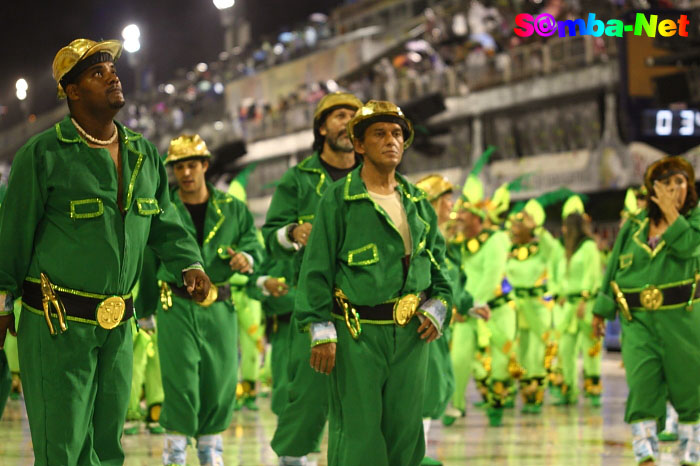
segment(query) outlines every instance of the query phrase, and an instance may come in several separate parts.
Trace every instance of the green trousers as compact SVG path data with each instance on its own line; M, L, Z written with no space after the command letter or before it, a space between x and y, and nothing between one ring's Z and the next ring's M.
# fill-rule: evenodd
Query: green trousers
M455 383L454 392L452 399L453 406L463 412L466 412L466 392L467 386L472 375L473 367L477 365L475 360L477 345L477 323L475 318L469 318L464 322L453 322L450 353Z
M561 309L564 318L557 330L559 338L558 366L561 371L564 384L568 387L569 397L574 398L578 395L578 379L577 366L578 356L582 351L584 364L583 371L585 377L601 377L601 361L602 355L599 340L593 337L592 318L593 299L586 304L584 319L579 319L576 314L580 300L567 301Z
M665 419L666 400L669 399L677 412L681 423L694 423L700 421L700 351L697 346L700 341L700 304L696 303L690 313L683 306L679 309L647 312L633 312L633 319L630 323L622 317L622 353L629 389L624 420L628 423L651 419L660 420Z
M127 420L138 420L142 419L140 404L142 393L145 393L146 404L149 408L154 405L163 403L164 397L156 333L148 334L144 329L134 333L133 364L133 371L130 400L127 415Z
M11 391L12 379L4 348L0 352L0 420L2 419L2 415L10 392Z
M509 363L516 350L515 344L516 332L516 314L514 308L507 304L492 309L490 320L486 321L490 334L488 355L490 359L490 370L487 377L487 383L489 391L489 405L502 406L509 393L509 388L512 384L513 379L509 371Z
M199 306L194 301L173 296L173 307L165 311L159 311L157 323L159 356L165 397L160 422L165 429L191 437L214 434L224 431L230 424L233 412L237 380L237 317L231 302L216 302L208 307Z
M545 355L547 344L552 336L552 313L540 298L534 297L530 298L516 298L516 307L518 314L518 361L525 371L522 379L543 378L548 374L545 365Z
M289 335L287 376L288 380L286 401L281 412L278 416L278 422L271 444L272 448L278 456L288 456L299 457L318 450L323 432L328 416L328 392L327 385L328 377L313 370L310 365L310 341L309 334L298 331L298 323L292 318Z
M238 343L240 347L240 370L241 380L254 382L258 380L260 369L260 352L258 344L263 334L263 329L261 323L262 315L262 311L260 302L252 299L242 290L232 291L232 298L236 308L238 317L239 338Z
M288 387L289 383L287 366L289 361L289 342L291 327L290 322L282 322L278 321L275 328L270 333L270 342L271 348L269 357L271 361L272 389L271 398L271 409L273 413L279 416L283 410L288 398Z
M420 464L425 454L425 445L422 418L423 399L428 360L428 344L421 340L418 333L419 319L415 318L406 326L364 324L358 340L353 339L342 321L336 321L338 337L336 356L336 365L330 375L330 398L328 460L328 466L357 466L361 465L386 466L392 465L415 466Z
M106 330L94 325L68 321L68 330L63 334L51 336L43 316L35 314L24 307L18 331L19 362L22 369L22 381L35 458L35 465L123 465L124 453L120 442L129 399L132 365L133 342L131 324L123 324L112 330Z
M422 417L426 418L439 419L443 414L454 392L455 382L449 348L449 344L451 329L447 326L442 337L432 342L428 346L428 359L426 383Z
M17 337L10 335L8 331L6 337L4 350L5 350L10 372L13 374L19 374L20 371L19 366L19 361L17 345ZM17 299L14 304L15 325L18 326L21 312L21 300Z

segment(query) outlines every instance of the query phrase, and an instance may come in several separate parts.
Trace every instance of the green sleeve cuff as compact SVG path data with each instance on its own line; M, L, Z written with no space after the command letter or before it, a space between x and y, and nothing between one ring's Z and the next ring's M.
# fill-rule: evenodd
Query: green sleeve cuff
M614 320L616 316L617 310L617 304L615 300L610 296L602 293L599 293L595 301L593 310L593 314L598 315L608 320Z

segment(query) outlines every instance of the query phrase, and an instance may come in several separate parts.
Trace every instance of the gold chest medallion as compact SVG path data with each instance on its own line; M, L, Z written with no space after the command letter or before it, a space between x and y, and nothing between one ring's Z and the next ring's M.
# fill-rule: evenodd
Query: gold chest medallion
M118 296L114 296L105 299L97 306L96 319L101 328L110 330L118 326L121 322L125 312L126 305L124 299Z
M407 325L415 314L420 302L420 296L413 294L408 294L399 299L394 306L394 322L400 326L403 327Z

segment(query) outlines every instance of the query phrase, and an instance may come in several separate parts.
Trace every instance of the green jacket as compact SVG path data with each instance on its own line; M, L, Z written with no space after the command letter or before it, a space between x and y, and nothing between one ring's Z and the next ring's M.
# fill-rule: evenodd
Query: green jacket
M7 194L0 211L0 291L20 297L25 277L39 278L40 272L45 272L55 285L105 295L125 295L131 291L139 277L145 246L152 247L178 283L182 283L182 270L202 259L193 240L183 228L168 195L167 175L156 148L140 135L117 123L123 164L123 194L125 214L120 213L117 203L117 175L114 163L106 149L91 149L80 136L68 116L53 127L31 138L18 152L13 162Z
M450 284L453 295L453 306L460 315L467 315L469 309L473 308L474 300L471 294L466 291L466 285L468 278L461 264L462 263L461 242L448 241L446 245L445 270L445 274ZM448 313L446 321L451 320L451 313Z
M292 259L294 265L292 269L292 276L286 277L291 285L297 282L297 273L300 268L305 248L299 250L279 243L278 231L287 225L314 221L317 206L322 196L332 183L332 179L321 163L319 154L316 152L295 166L289 169L282 177L274 192L262 231L268 253L274 259Z
M596 242L591 239L584 239L573 254L570 260L567 263L565 251L556 265L557 284L556 289L557 294L563 296L579 294L585 291L590 292L592 296L599 288L602 276L601 257Z
M510 246L510 239L507 233L501 230L483 230L477 237L464 241L462 249L462 265L467 275L466 291L473 296L474 304L483 305L502 294L502 282L506 272L506 263ZM479 248L471 252L468 243L475 240L479 242Z
M294 312L302 329L311 323L330 322L334 288L340 288L352 304L374 306L409 293L425 291L429 298L440 300L447 310L451 309L452 293L443 270L445 249L444 239L438 229L436 215L424 192L409 183L401 175L396 174L401 199L408 218L413 248L405 282L402 260L404 256L404 245L398 230L387 214L370 196L360 176L361 165L343 179L336 182L328 189L319 204L301 271ZM437 322L439 328L443 322Z
M625 223L619 233L614 245L595 305L593 312L607 319L614 319L617 308L610 282L615 281L623 292L641 291L646 285L671 285L686 281L690 283L700 268L700 208L697 207L684 216L679 216L675 222L669 226L663 234L659 243L653 251L647 245L649 222L646 210L635 216L631 216ZM687 305L683 303L675 306L662 306L661 309L678 308ZM698 299L694 303L697 308Z
M262 246L258 239L252 215L245 204L232 196L217 189L207 182L207 187L210 195L205 215L203 244L199 246L203 260L204 267L213 283L220 284L227 282L234 273L229 266L230 256L227 251L228 246L237 252L244 252L250 255L254 260L253 268L260 265L262 261ZM196 230L189 211L180 198L178 192L179 188L175 187L171 192L171 198L183 225L192 238L196 238ZM165 281L172 282L176 279L169 270L160 268L159 278Z
M296 286L289 286L289 290L287 294L280 297L276 297L269 295L265 295L256 283L254 287L252 284L248 288L248 294L252 298L260 301L265 315L268 316L288 314L294 310L294 304L296 293ZM257 279L263 276L267 276L277 278L284 277L287 281L293 274L292 269L293 265L291 260L278 259L274 259L268 256L265 260L261 267L256 270L256 275L250 282L257 282Z
M515 288L532 288L540 286L548 286L548 279L551 268L551 263L550 259L555 250L555 240L547 230L541 228L537 238L532 242L525 245L519 245L513 244L509 256L506 266L506 275L511 285ZM522 248L527 248L528 251L527 256L518 254Z

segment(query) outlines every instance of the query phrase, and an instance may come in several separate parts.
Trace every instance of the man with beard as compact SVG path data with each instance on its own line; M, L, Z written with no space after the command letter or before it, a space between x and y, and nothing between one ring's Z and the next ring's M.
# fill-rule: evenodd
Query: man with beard
M320 100L314 114L314 153L284 174L273 196L262 231L268 252L272 259L292 260L291 277L285 277L293 290L296 286L300 269L313 223L316 208L323 194L332 183L344 177L359 164L347 133L346 125L363 103L353 95L346 93L331 93ZM325 378L312 370L308 363L310 355L308 335L298 331L293 316L291 327L288 370L288 392L287 401L279 414L277 427L271 446L279 456L281 465L302 465L307 464L306 454L318 450L328 413L328 398Z
M125 457L120 441L129 399L132 367L132 332L128 320L135 314L131 292L139 276L145 247L150 246L195 299L204 300L211 284L201 265L202 259L195 241L187 235L169 198L166 173L155 146L113 119L125 102L114 64L123 46L117 41L96 42L79 38L57 52L52 68L60 97L67 97L70 114L55 126L35 136L19 150L14 160L5 201L0 209L0 348L8 329L14 333L13 298L22 295L22 313L17 334L23 386L36 465L122 465Z

